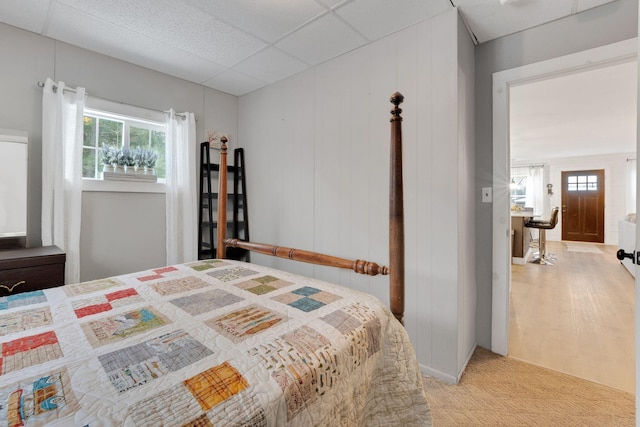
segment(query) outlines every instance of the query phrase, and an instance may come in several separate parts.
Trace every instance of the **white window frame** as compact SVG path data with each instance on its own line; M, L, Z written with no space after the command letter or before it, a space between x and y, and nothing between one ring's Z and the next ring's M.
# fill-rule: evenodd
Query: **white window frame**
M147 127L166 132L166 118L164 113L133 106L100 99L98 98L88 97L84 111L84 115L95 116L102 118L124 121L123 138L123 145L129 146L129 125L138 123L143 124ZM83 178L82 183L82 191L110 192L164 193L166 192L165 179L160 179L155 183L128 181L111 181L98 178Z

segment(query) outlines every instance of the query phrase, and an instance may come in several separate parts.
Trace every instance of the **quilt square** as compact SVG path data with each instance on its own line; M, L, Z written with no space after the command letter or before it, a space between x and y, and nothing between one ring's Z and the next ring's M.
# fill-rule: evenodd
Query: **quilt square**
M184 384L196 399L204 411L208 411L216 405L247 388L249 385L245 378L232 366L227 361L222 364L214 367L195 376L184 381Z
M184 292L209 286L209 284L201 279L194 276L189 276L183 278L175 279L152 284L153 289L161 295L169 295Z
M180 426L184 424L186 420L194 420L198 418L203 414L199 404L187 388L181 383L177 383L176 386L160 392L137 402L128 407L128 411L133 421L136 426Z
M307 313L315 310L342 298L339 296L329 292L306 286L274 297L271 299L298 309Z
M0 297L0 310L6 310L18 307L36 304L48 301L42 289L38 291L34 291L22 293L19 294Z
M251 336L266 330L279 323L287 320L287 317L279 313L258 305L252 305L217 318L206 321L205 324L212 328L235 343L241 342Z
M183 297L172 300L170 302L181 309L194 316L219 309L244 300L240 297L220 289L215 289L213 290L197 294Z
M258 272L242 267L238 266L221 270L217 270L207 273L208 275L217 279L224 282L235 280L242 277L258 274Z
M176 371L192 364L214 353L183 330L177 330L153 339L119 350L99 356L98 358L113 385L118 392L123 392L144 384L165 375L169 372Z
M124 285L124 283L118 279L114 278L108 278L106 279L102 279L91 281L81 283L72 285L67 285L61 288L65 293L68 297L72 297L82 295L84 295L95 292L100 291L114 287Z
M210 259L206 260L202 260L186 264L188 266L193 269L197 271L205 271L214 268L218 268L232 265L227 262L217 259Z
M252 279L236 284L235 286L241 289L246 290L253 293L257 295L262 295L284 287L292 285L293 283L285 281L281 279L268 275L257 278Z
M152 273L144 276L137 277L138 280L142 282L159 279L166 277L165 274L168 273L175 271L178 271L178 269L172 266L167 266L169 267L165 267L157 269L152 270Z
M43 307L41 308L31 309L0 316L0 336L2 336L14 333L52 324L52 317L48 307Z
M144 301L144 299L138 294L136 290L132 288L96 296L92 298L83 299L72 302L72 306L77 318L80 318L99 313L109 311L115 308L133 304Z
M2 344L2 354L0 358L0 374L4 374L61 358L63 355L55 332L51 331L27 337L24 337L11 341Z
M341 310L337 310L325 316L321 317L321 320L334 327L344 335L352 331L360 326L363 323L348 313Z
M7 426L42 425L46 425L73 413L80 409L77 399L72 390L67 370L63 369L25 379L13 385L0 389L0 419L7 421Z
M94 348L100 346L116 341L120 341L125 339L130 336L138 334L173 322L161 314L156 309L149 307L143 308L117 315L103 318L81 324L81 327L90 343Z

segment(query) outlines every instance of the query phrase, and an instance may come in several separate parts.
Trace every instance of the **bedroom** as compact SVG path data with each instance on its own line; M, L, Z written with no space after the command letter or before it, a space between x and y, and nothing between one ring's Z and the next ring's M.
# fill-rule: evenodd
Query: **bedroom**
M154 109L172 108L196 113L199 141L205 137L207 128L229 132L232 144L252 140L247 161L252 169L253 209L263 209L263 218L253 214L252 233L256 240L273 241L273 237L292 246L351 253L364 250L372 259L385 257L375 235L386 215L378 209L377 189L384 184L373 184L366 192L368 200L349 206L349 196L364 197L359 189L377 177L384 160L358 154L370 150L365 137L347 153L340 152L341 136L369 129L369 118L355 115L363 108L380 108L387 114L386 100L400 82L408 83L415 96L407 96L405 124L425 115L428 107L441 116L433 121L441 125L433 139L457 140L457 129L453 117L462 105L451 105L449 93L434 93L441 102L432 107L417 104L426 91L456 90L458 34L467 35L454 13L450 13L316 68L240 98L4 25L0 26L2 57L14 66L2 69L3 99L0 127L27 130L33 141L40 141L41 91L35 83L49 77L88 88L89 95ZM423 366L454 383L458 379L475 344L491 348L491 235L491 206L480 203L480 188L491 185L491 76L493 72L637 36L637 3L620 0L589 11L478 46L464 45L463 72L475 69L468 108L475 121L473 152L461 178L447 167L458 159L458 148L434 143L415 146L418 157L435 161L433 173L415 164L413 173L420 177L420 188L413 188L415 234L411 234L414 260L408 270L415 287L419 281L435 282L432 287L415 289L416 294L424 292L407 311L407 327ZM84 193L81 243L83 280L164 265L164 198L157 194L90 191ZM405 62L418 58L416 53L431 49L421 31L434 31L434 37L444 43L430 54L443 60L446 87L436 84L427 85L411 71L386 60L385 54ZM30 169L28 239L37 246L40 234L40 170ZM275 266L346 284L358 289L373 288L378 279L352 278L340 273L278 262ZM284 186L277 203L286 203L277 219L269 202L272 192L259 190L264 176ZM345 217L340 212L349 212L345 229L332 230L333 236L325 232L330 224ZM327 168L293 181L280 170L307 172L316 168ZM315 130L302 124L315 115L328 115ZM373 233L372 242L357 239L351 227ZM349 189L335 195L332 190L335 183L325 175L349 185ZM351 114L354 126L326 124ZM369 88L358 76L365 73L375 82L392 80ZM303 148L297 142L311 136L317 141L313 149ZM41 149L35 143L30 154L35 163L41 162ZM372 132L388 133L384 124L371 120ZM336 157L344 164L340 168L328 160ZM277 168L257 159L281 162ZM369 219L363 224L353 222L364 215ZM310 101L321 94L318 108ZM353 93L340 90L353 83ZM315 193L299 191L316 186ZM315 229L315 237L301 230ZM351 163L354 173L344 172ZM566 34L590 35L567 38ZM443 204L447 210L434 209Z

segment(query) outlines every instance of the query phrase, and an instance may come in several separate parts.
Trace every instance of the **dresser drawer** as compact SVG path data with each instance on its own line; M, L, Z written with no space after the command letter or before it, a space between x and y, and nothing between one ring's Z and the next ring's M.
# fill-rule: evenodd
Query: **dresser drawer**
M38 266L0 271L0 295L4 296L14 294L49 288L63 285L64 279L64 264L51 264Z
M63 285L66 256L58 247L44 247L4 252L0 252L0 296L4 296L54 287Z

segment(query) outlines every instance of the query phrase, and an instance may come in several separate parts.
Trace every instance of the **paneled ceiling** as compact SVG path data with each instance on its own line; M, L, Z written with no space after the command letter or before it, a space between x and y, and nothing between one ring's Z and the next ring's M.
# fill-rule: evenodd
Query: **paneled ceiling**
M481 43L586 10L615 0L1 0L0 5L0 22L31 31L45 36L235 95L242 95L282 79L407 27L457 7L476 43Z

